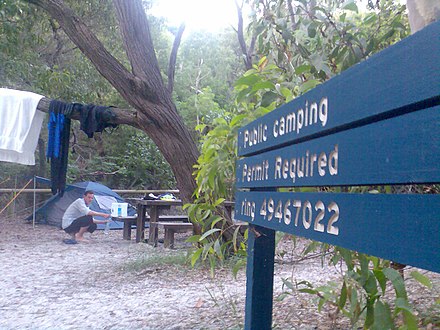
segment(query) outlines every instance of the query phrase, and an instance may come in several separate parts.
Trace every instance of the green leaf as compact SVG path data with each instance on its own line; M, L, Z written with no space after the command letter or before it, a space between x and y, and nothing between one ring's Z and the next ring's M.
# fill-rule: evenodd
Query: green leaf
M275 85L272 82L268 81L262 81L264 82L259 82L253 85L251 92L255 92L259 90L269 89L273 90L275 89Z
M213 233L221 231L219 228L214 228L212 229L211 229L206 232L200 237L199 241L202 241L207 237L213 234Z
M245 119L249 117L249 115L247 114L242 114L240 115L234 116L231 121L230 124L232 126L234 126L238 124Z
M246 86L251 86L257 83L261 78L258 76L254 74L251 74L253 75L244 76L240 78L236 81L234 85L237 86L243 85Z
M360 263L361 269L361 277L360 281L362 285L365 285L370 275L369 268L369 260L366 255L359 253L358 255Z
M339 299L338 304L339 309L341 309L345 306L347 298L347 287L345 282L344 280L343 286L342 286L340 295Z
M318 85L319 83L320 85L320 81L315 79L310 79L302 84L299 89L301 93L304 93L312 89Z
M304 288L302 289L298 289L299 292L307 293L311 294L315 294L314 295L318 293L318 291L312 289Z
M191 243L195 243L200 241L200 235L193 235L189 237L184 241Z
M298 66L295 70L295 74L300 75L306 72L310 72L311 68L311 66L306 64L305 64Z
M384 330L393 329L394 327L391 311L388 305L383 303L379 300L375 302L374 313L374 322L371 328L371 330Z
M367 279L365 284L364 287L369 296L374 296L376 295L378 291L377 288L377 284L375 276L370 272L370 274Z
M424 275L417 271L412 271L410 274L411 278L412 277L420 283L430 289L432 289L432 283L430 279Z
M366 307L367 311L366 316L364 327L366 329L370 328L373 325L375 316L374 313L374 307L371 302L372 301L367 301L367 305Z
M342 7L342 9L347 10L353 11L357 13L358 12L358 8L355 2L351 1L349 2Z
M200 257L200 256L203 251L203 247L200 248L194 252L191 258L191 264L193 268L195 264Z
M211 255L213 251L212 247L214 244L214 243L212 240L211 242L205 243L205 245L203 247L202 257L204 261L205 260L211 252Z
M327 299L322 298L319 300L318 307L318 312L321 312L322 310L322 308L324 304L327 300Z
M295 289L295 287L293 283L286 278L282 278L283 286L285 286L292 291L296 290Z
M237 244L237 239L238 235L240 232L240 226L237 226L234 231L233 235L232 242L234 249L234 250L236 253L239 248L239 246Z
M383 271L384 274L392 283L396 293L397 298L403 298L407 299L407 295L403 278L402 277L399 272L394 269L390 268L384 268Z
M395 303L396 308L412 313L412 308L409 303L407 299L403 298L396 298Z
M211 228L214 228L215 226L218 222L223 220L223 218L217 215L210 219L212 221L211 224Z
M298 44L297 46L299 53L300 51L301 56L305 57L303 58L308 58L311 54L309 50L304 46L302 44Z
M275 93L271 91L269 91L264 94L261 101L261 106L266 107L267 107L273 103L278 97L279 96Z
M350 250L342 248L338 248L339 253L340 253L344 260L348 268L348 270L352 270L353 268L352 252Z
M220 259L223 259L223 254L221 250L220 241L217 239L214 244L214 250L217 255Z
M246 259L244 258L240 259L234 264L234 265L232 270L234 278L236 279L238 273L240 269L244 268L246 265Z
M405 329L410 330L416 330L418 329L417 320L415 316L412 313L405 310L403 312L405 324L407 328Z
M383 270L379 270L375 269L377 270L373 270L373 272L377 280L378 281L382 291L382 295L383 294L385 293L386 285L386 278L382 271Z
M308 30L308 35L310 38L314 38L316 35L316 26L314 24L310 24L308 27L307 32Z

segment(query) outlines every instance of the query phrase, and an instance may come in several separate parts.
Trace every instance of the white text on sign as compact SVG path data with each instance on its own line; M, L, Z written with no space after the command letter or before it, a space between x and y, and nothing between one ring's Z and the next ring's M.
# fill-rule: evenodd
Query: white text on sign
M314 205L308 200L304 201L296 199L278 200L271 198L264 198L263 202L259 205L254 201L246 199L242 201L240 210L242 215L250 217L253 222L255 219L257 210L259 210L259 216L268 221L277 221L288 226L302 227L307 230L313 230L319 232L325 232L334 235L339 235L339 229L336 224L339 219L340 212L338 204L332 201L326 205L319 199Z
M326 126L328 118L328 97L324 97L318 102L312 102L306 101L303 107L289 113L278 118L273 122L272 129L270 130L267 124L260 124L257 126L244 130L243 135L243 148L251 147L268 140L268 134L272 133L272 137L276 139L277 138L289 134L296 134L298 135L303 128L319 124L323 127Z

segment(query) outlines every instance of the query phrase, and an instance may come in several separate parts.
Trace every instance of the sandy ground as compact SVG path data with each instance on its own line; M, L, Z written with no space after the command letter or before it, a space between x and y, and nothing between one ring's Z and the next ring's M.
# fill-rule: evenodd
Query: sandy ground
M207 270L162 262L167 258L182 259L187 246L182 237L176 242L176 250L165 249L161 246L153 248L147 244L122 240L122 231L113 231L107 236L100 230L91 236L89 243L67 245L61 242L68 235L54 227L39 224L35 228L21 220L0 219L0 329L229 329L241 329L244 325L245 273L241 270L237 279L233 278L230 269L220 269L213 280ZM274 303L274 329L349 329L348 320L338 316L333 319L327 309L318 314L315 301L307 294L294 293L280 302L277 298L282 292L282 278L290 278L298 281L306 279L314 283L325 283L340 276L340 269L323 266L318 258L297 263L277 263L275 268ZM414 287L413 298L416 303L422 303L439 297L439 282L432 292L419 286ZM136 267L142 260L146 261L143 268Z

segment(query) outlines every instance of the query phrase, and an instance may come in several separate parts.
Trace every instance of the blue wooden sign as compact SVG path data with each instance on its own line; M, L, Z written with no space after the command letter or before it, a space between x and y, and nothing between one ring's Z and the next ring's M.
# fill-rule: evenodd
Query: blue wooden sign
M276 146L287 145L313 137L332 133L350 126L362 125L393 116L440 104L440 42L438 42L440 33L440 20L419 32L384 50L365 61L356 65L300 97L240 129L238 136L238 155L243 156L270 149Z
M335 245L405 264L434 271L440 272L440 195L389 194L293 193L267 192L238 192L236 196L235 209L235 218L258 226L292 234Z
M273 262L275 244L275 231L281 231L365 253L405 264L440 272L440 196L423 194L365 194L276 192L279 187L342 186L440 183L440 43L436 42L440 34L440 20L406 39L348 70L304 95L264 116L241 129L238 136L238 154L245 157L237 161L236 182L235 218L249 223L245 329L271 329Z
M379 122L278 149L242 159L237 162L236 173L236 188L316 186L422 183L438 182L440 178L440 105Z

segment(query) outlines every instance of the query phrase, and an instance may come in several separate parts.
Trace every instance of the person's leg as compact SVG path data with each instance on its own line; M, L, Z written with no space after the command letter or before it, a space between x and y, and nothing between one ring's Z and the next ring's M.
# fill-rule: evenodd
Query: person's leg
M86 242L87 240L83 237L84 233L88 231L89 226L85 227L81 227L79 231L79 232L76 233L75 238L77 241L81 241Z
M85 241L84 236L83 238L84 233L88 230L91 225L95 225L96 226L93 222L93 217L88 215L89 216L85 216L75 219L70 226L65 229L65 231L71 235L73 239L81 241Z
M87 230L89 233L93 233L97 228L97 224L96 223L92 223L88 228Z
M75 220L78 224L80 226L79 230L76 234L75 236L77 241L86 241L84 238L84 233L88 231L90 226L96 225L93 222L93 217L89 215L88 216L84 216Z

